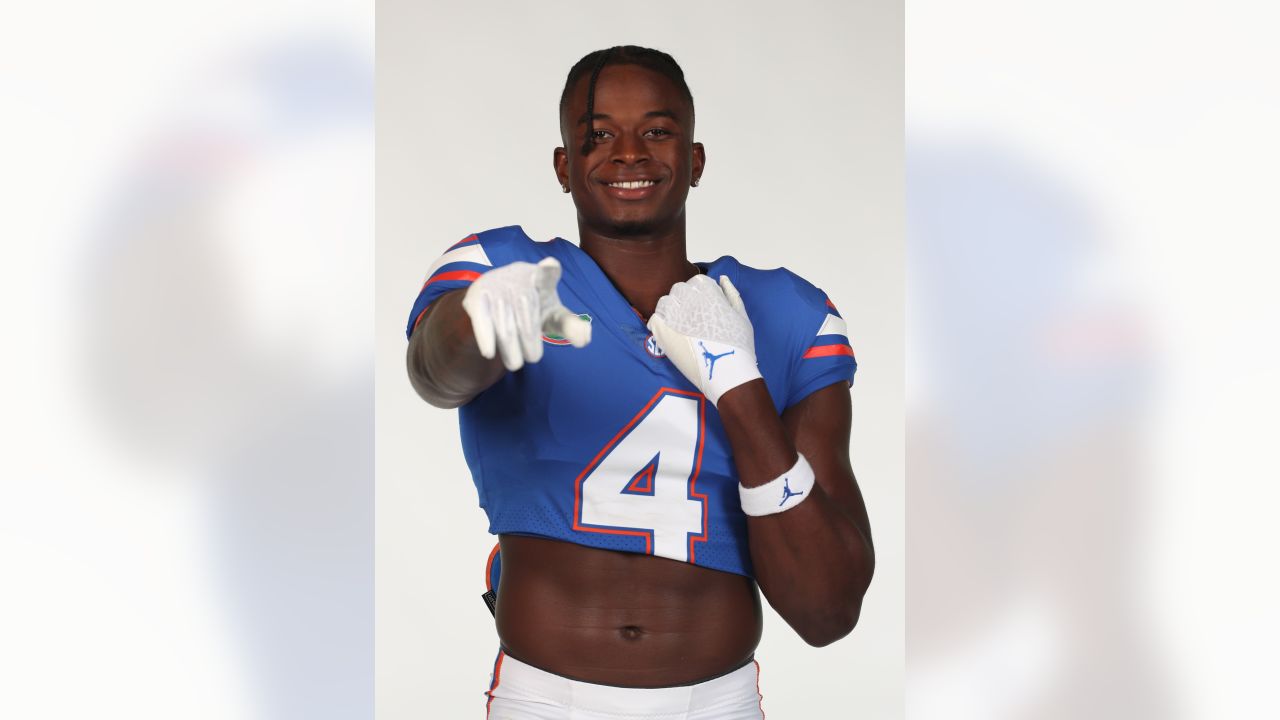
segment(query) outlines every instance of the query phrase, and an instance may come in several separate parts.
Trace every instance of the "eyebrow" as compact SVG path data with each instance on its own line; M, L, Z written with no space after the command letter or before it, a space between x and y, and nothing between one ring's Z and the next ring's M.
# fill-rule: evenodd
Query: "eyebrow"
M647 119L658 117L664 117L678 122L679 118L674 111L666 110L654 110L645 114L644 118ZM591 116L591 120L613 120L610 115L600 113L596 113ZM588 115L584 112L577 122L580 126L588 121Z

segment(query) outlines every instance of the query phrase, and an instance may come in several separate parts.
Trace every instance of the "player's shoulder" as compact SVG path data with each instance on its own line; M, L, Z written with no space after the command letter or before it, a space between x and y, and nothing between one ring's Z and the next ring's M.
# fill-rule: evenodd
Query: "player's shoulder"
M478 245L484 249L486 253L498 255L494 264L502 264L517 260L536 260L546 255L546 243L539 243L532 239L520 225L510 225L472 233L462 240L455 244L455 248L470 245Z
M743 296L745 302L750 304L752 300L763 301L772 306L794 310L804 308L821 309L830 304L827 295L819 288L795 272L785 267L766 269L756 268L745 264L731 256L724 256L708 264L708 271L713 276L728 275Z
M488 244L524 244L534 242L520 225L509 225L472 233L468 238Z

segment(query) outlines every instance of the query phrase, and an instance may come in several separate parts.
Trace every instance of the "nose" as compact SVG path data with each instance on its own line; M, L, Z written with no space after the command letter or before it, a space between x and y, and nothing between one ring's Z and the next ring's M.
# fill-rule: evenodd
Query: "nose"
M649 159L648 149L642 138L633 133L621 133L611 145L612 152L611 161L618 164L627 165L641 164Z

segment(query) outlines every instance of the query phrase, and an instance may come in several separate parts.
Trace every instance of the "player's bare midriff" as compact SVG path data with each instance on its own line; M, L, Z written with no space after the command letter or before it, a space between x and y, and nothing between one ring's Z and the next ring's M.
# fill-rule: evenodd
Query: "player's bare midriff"
M513 657L559 675L588 682L629 687L666 687L693 683L727 673L750 661L761 637L762 625L761 604L753 579L658 557L605 550L528 536L504 535L501 540L502 568L497 607L497 628L504 649Z

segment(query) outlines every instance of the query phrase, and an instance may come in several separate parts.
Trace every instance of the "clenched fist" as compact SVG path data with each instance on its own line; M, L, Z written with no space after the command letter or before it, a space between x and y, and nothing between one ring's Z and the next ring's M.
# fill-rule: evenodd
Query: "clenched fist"
M667 295L660 299L648 325L658 344L686 378L692 383L715 405L727 390L760 377L755 356L754 331L739 293L727 276L722 276L719 283L704 275L698 275L685 282L675 284Z

